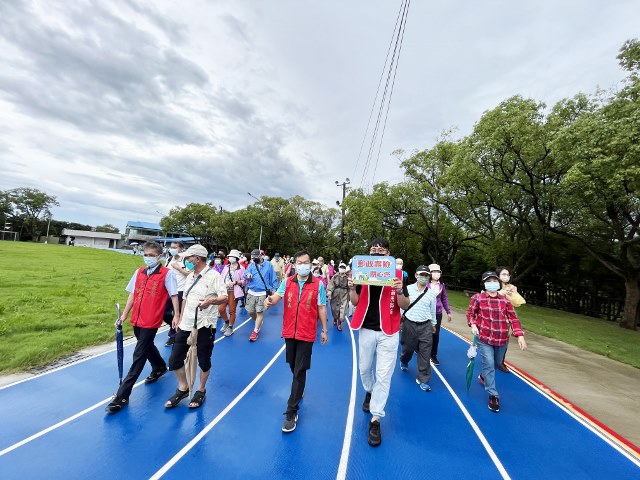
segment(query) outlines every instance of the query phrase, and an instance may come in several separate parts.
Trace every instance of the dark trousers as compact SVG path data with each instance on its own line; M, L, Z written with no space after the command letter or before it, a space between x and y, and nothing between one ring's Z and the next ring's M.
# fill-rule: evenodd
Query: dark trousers
M293 374L290 396L288 402L287 413L292 412L297 412L299 409L299 404L303 396L306 382L306 372L311 366L311 359L313 342L291 339L285 339L286 349L286 360L290 367Z
M433 335L433 343L431 351L431 358L432 358L436 357L438 353L439 337L441 326L443 314L441 313L437 313L436 316L437 323L436 327L436 331Z
M176 330L172 326L172 322L174 314L172 301L170 296L166 303L165 311L163 317L163 321L169 325L170 327L168 334L168 338L174 338L176 335ZM179 314L182 309L183 291L178 291L178 298Z
M429 383L431 376L431 369L430 358L432 351L433 336L434 336L431 322L426 322L418 323L405 319L403 322L402 349L400 357L401 362L407 364L412 359L414 351L418 353L418 373L417 378L422 383Z
M152 367L153 372L166 369L166 363L160 354L154 343L154 341L158 328L143 328L134 326L134 331L137 341L133 354L132 364L128 373L117 393L117 397L128 399L131 393L133 387L143 370L148 359Z

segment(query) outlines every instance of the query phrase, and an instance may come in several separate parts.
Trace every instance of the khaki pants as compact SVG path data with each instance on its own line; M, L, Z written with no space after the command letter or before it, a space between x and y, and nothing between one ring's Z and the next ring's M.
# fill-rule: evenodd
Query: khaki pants
M238 302L234 294L234 290L227 290L227 302L219 305L218 308L219 314L222 319L231 326L235 325L237 304ZM227 305L228 307L228 316L227 313Z

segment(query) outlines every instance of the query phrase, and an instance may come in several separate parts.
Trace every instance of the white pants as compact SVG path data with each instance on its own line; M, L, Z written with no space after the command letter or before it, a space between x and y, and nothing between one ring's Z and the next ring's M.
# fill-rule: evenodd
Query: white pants
M359 365L361 381L365 391L371 393L370 410L372 416L385 417L384 408L388 398L391 379L395 368L399 342L399 333L388 336L381 331L375 331L363 328L359 330ZM373 368L374 357L376 357L375 376Z

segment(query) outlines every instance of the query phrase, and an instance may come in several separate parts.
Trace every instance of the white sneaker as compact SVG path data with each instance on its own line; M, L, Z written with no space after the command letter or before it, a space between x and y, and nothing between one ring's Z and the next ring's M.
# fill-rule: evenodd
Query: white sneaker
M225 333L229 327L229 324L227 322L223 322L223 324L220 330L221 333Z
M231 336L233 333L233 327L229 325L226 325L226 327L224 331L223 335L227 337Z

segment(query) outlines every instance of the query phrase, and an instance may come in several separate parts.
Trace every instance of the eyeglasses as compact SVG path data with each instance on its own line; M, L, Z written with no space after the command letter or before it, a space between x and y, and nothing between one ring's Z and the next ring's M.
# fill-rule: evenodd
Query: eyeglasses
M373 247L371 248L370 249L370 253L386 253L387 251L387 249L383 247Z

